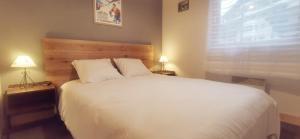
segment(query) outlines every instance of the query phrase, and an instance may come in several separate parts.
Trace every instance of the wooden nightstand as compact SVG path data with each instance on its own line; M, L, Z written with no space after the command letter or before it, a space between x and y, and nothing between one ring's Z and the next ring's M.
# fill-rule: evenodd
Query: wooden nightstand
M5 127L4 136L8 136L6 137L9 138L9 133L15 129L19 129L31 123L37 122L43 120L54 117L56 114L56 103L57 97L56 88L53 84L45 82L40 82L42 83L37 83L31 87L25 88L21 88L17 85L10 85L4 94L4 107Z
M153 73L158 74L166 75L171 76L176 76L176 72L174 71L153 71Z

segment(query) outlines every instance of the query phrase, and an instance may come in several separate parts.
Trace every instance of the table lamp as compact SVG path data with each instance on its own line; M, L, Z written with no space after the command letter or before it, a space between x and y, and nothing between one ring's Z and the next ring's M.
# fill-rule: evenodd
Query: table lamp
M165 65L168 61L168 60L167 56L161 56L159 61L162 65L161 66L161 70L164 71L165 71Z
M36 67L36 65L33 61L29 56L21 55L23 56L18 56L15 60L11 66L11 67L18 68L23 68L24 70L24 72L22 72L23 76L19 85L21 86L19 87L26 87L24 88L28 87L30 81L33 85L34 83L34 82L30 76L29 75L27 71L27 68Z

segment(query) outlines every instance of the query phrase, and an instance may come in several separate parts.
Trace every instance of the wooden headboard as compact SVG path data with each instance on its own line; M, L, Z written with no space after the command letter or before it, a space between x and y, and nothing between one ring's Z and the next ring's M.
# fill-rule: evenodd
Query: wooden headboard
M145 65L150 69L153 65L153 48L151 45L123 43L109 42L94 41L80 40L62 39L44 38L42 40L44 60L44 67L46 74L47 79L53 83L57 86L59 86L66 82L71 80L78 79L77 73L71 64L72 60L87 59L115 58L137 58L142 60Z

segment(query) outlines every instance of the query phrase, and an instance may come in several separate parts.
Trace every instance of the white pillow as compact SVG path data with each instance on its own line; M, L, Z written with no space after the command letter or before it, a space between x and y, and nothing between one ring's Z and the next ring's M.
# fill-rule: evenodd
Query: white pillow
M117 59L114 59L114 61L116 64L121 73L126 77L131 77L145 75L152 74L152 72L144 65L140 59L121 58Z
M107 80L122 78L123 77L112 64L110 60L111 59L97 59L93 60L74 60L72 63L76 70L81 82L84 83L90 83L99 82Z

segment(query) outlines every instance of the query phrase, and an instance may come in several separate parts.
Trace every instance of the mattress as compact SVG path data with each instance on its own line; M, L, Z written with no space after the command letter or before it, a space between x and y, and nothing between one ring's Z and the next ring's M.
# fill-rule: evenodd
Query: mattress
M280 127L279 116L276 102L261 90L244 86L217 82L199 79L192 79L159 75L149 75L115 80L111 80L98 83L83 84L76 80L65 83L61 88L59 109L61 117L75 139L265 139L271 135L279 136Z

